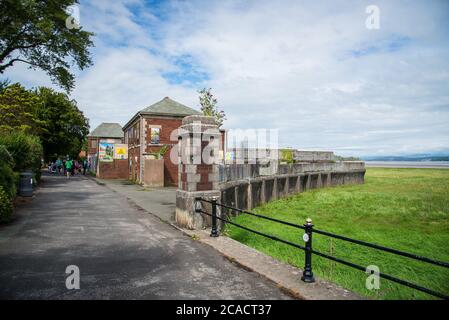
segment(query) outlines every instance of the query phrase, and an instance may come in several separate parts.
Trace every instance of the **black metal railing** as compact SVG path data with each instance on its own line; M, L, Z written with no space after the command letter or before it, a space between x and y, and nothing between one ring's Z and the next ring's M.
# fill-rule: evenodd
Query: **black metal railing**
M417 290L442 299L449 300L449 296L393 276L383 273L368 269L362 266L315 250L312 246L312 236L315 233L382 251L438 266L446 268L449 268L449 263L440 261L394 249L371 243L331 233L323 230L315 229L311 219L307 219L304 225L295 224L236 208L217 202L217 198L206 199L204 198L196 198L195 211L210 216L212 229L211 234L212 237L218 237L219 235L217 224L217 220L219 220L245 230L270 239L305 251L305 263L302 277L300 278L305 282L311 283L315 281L312 268L312 254L316 255L342 264L364 272L378 275L379 277ZM304 246L247 227L234 222L217 215L217 206L227 209L250 215L259 218L304 230L303 239L306 245ZM212 209L210 213L202 209L201 202L211 203Z

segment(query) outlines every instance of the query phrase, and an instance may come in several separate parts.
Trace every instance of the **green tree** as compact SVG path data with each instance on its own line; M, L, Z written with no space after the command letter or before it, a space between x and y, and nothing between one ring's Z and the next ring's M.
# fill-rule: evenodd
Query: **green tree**
M4 132L8 132L12 130L17 130L32 134L41 134L43 122L37 118L37 110L41 107L42 103L41 99L34 93L26 89L17 83L9 86L0 91L0 131Z
M0 80L0 93L2 93L4 89L6 89L10 84L10 83L9 79L4 79L6 80Z
M41 140L44 152L44 160L50 160L59 155L69 155L72 157L77 157L82 148L89 130L88 120L78 108L75 100L70 100L67 94L54 91L53 89L42 87L35 90L27 90L19 84L13 84L4 89L0 94L0 133L9 135L13 131L17 131L38 136Z
M73 28L66 24L71 19L68 13L69 8L79 2L77 0L0 0L0 74L17 62L27 63L32 69L40 69L46 72L54 82L69 92L74 86L74 76L70 72L70 66L74 64L81 70L92 64L89 48L93 46L92 38L93 33L85 31L80 27Z
M225 114L223 110L219 111L217 105L217 99L213 96L211 92L211 88L208 89L204 88L198 91L201 108L201 112L202 111L204 115L209 116L215 117L217 125L220 127L223 123L226 118L225 119Z
M40 136L44 150L44 160L50 160L59 155L69 155L76 158L83 147L83 144L89 131L89 125L88 120L78 108L75 100L70 100L66 94L57 92L49 88L41 87L36 90L36 94L41 99L42 103L38 107L36 116L41 122L42 128Z

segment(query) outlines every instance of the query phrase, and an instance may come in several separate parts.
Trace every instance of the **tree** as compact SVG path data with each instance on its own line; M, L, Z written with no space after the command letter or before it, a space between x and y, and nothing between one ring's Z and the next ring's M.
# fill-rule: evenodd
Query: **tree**
M9 79L4 79L6 80L0 80L0 92L1 94L4 90L5 89L10 85L10 83Z
M37 116L37 111L40 107L42 103L41 99L34 93L27 90L19 84L17 83L9 86L0 91L0 130L4 132L8 132L12 130L17 130L36 135L40 134L42 129L42 123Z
M40 69L44 71L50 76L51 80L69 92L74 88L74 77L69 70L71 65L76 64L78 68L82 70L92 64L89 49L93 44L91 39L93 33L85 31L80 27L74 28L69 28L66 23L70 17L68 13L69 8L79 2L77 0L0 0L0 58L0 74L17 62L27 63L31 69Z
M84 115L82 111L78 108L75 100L70 100L66 94L57 92L49 88L41 87L36 90L36 94L41 99L42 103L36 111L36 117L41 121L42 127L42 132L40 136L44 150L44 160L50 160L60 155L69 155L75 159L83 148L83 144L89 131L89 125L88 120Z
M217 125L221 127L225 119L225 114L223 110L219 111L218 110L217 103L217 99L213 96L211 92L211 88L208 89L204 88L198 91L201 108L201 112L202 111L204 115L209 116L215 117Z
M88 119L84 115L78 108L75 100L70 100L66 94L57 92L52 89L43 87L33 90L27 90L17 83L5 88L0 94L0 132L3 135L9 135L14 131L38 136L41 140L44 152L44 159L49 160L60 155L69 155L73 157L77 157L89 131Z

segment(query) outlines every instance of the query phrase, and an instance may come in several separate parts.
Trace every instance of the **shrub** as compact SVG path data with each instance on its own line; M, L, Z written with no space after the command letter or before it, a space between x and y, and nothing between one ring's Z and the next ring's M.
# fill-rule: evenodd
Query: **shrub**
M293 150L291 149L281 149L281 162L285 162L289 164L292 163L294 163L293 154Z
M11 218L13 210L13 207L11 199L7 192L6 192L2 186L0 186L0 223L9 222Z
M5 146L14 161L13 170L19 172L28 169L32 169L34 173L40 172L42 153L43 155L43 149L38 137L18 131L13 131L8 134L4 134L0 135L0 145Z
M0 187L3 187L3 190L8 194L11 199L15 196L17 189L17 175L13 171L14 162L12 157L4 145L0 145Z

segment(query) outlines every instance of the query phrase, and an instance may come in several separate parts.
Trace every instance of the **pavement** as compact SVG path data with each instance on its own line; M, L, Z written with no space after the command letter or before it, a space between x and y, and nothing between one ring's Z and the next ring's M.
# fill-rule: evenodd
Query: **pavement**
M225 236L216 237L210 237L210 230L187 230L178 228L181 232L214 249L229 260L245 269L256 273L264 278L276 283L277 286L295 298L309 300L357 300L362 299L360 296L337 285L316 277L316 282L311 284L301 281L302 270L282 262L230 238ZM116 192L127 197L128 201L140 207L163 221L173 225L176 228L174 219L175 209L176 188L146 188L129 182L125 180L107 180L94 178L98 183L106 186Z
M149 214L135 203L139 201L138 195L132 202L127 196L86 177L67 178L44 175L41 186L35 193L34 199L18 205L13 220L9 225L0 225L0 299L290 299L291 296L280 290L277 285L256 273L241 268L214 249L176 229L156 216ZM67 290L66 281L71 274L66 274L67 267L74 265L80 269L80 289ZM172 201L160 201L149 209L153 211L164 211L168 218L175 200L168 194L155 195L161 200L167 197ZM137 194L141 191L133 190L130 186L128 195ZM145 197L152 192L145 192Z
M176 192L177 187L154 188L144 187L126 180L119 179L115 180L110 180L94 178L99 184L107 186L110 189L126 197L127 199L143 209L164 221L170 223L175 223Z

